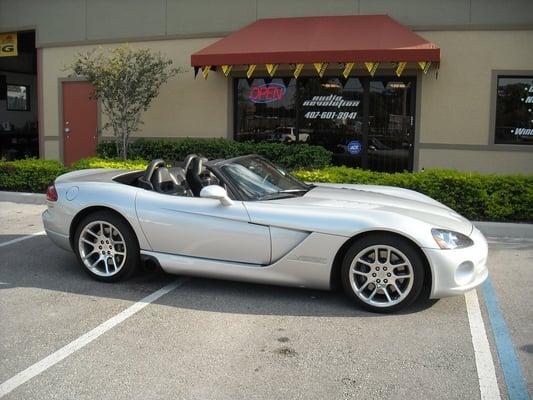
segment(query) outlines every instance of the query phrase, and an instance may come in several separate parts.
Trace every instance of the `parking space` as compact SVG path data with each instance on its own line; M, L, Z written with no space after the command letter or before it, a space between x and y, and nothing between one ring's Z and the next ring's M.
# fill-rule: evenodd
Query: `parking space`
M533 241L529 240L518 241L509 239L499 239L493 238L489 239L490 251L489 257L492 286L504 319L518 359L521 367L525 383L529 389L529 393L532 393L533 383L533 298L531 291L533 280ZM515 374L516 370L508 369L508 374ZM486 291L482 290L483 295L487 295Z
M154 271L144 271L125 283L105 284L94 281L81 270L74 256L53 246L47 237L40 235L0 247L0 354L0 385L119 314L169 283L178 282L177 287L108 329L59 361L51 363L5 396L10 399L143 399L184 398L188 399L355 398L480 399L480 368L476 361L469 318L464 296L423 303L401 315L377 315L357 310L341 293L257 285L172 276ZM493 286L527 385L533 388L533 299L530 290L533 274L533 243L493 239L490 246L489 265ZM8 240L43 230L39 217L42 206L1 203L0 246ZM501 367L483 290L477 289L501 398L507 398L505 366Z
M0 244L17 238L25 235L38 233L43 230L41 219L41 214L47 206L42 205L28 204L21 204L9 202L0 202Z

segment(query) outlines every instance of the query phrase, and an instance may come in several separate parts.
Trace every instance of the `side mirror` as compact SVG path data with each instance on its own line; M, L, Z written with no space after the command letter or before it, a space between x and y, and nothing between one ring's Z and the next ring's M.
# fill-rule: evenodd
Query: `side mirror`
M221 204L225 206L229 206L233 205L233 201L228 197L226 190L222 187L218 185L210 185L201 189L200 193L200 197L205 198L218 199L221 203Z

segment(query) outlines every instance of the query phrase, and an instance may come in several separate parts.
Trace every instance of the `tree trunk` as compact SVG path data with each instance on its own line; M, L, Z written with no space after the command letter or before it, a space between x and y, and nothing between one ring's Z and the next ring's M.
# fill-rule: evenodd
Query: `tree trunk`
M125 132L124 131L123 138L123 159L126 160L127 160L128 154L128 134Z
M119 157L121 156L121 149L119 137L116 131L115 133L115 140L116 152L116 156Z

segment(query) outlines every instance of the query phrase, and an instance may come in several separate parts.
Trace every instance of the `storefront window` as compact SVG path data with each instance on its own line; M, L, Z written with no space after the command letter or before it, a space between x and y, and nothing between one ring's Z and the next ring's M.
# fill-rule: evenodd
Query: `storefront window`
M249 80L242 78L235 80L235 140L282 142L287 144L304 143L322 146L332 152L334 164L392 172L412 169L412 147L414 138L415 78L370 78L366 77L343 79L335 77L302 77L298 80L290 78Z
M335 163L353 166L362 166L363 134L362 136L363 118L362 106L364 90L360 80L356 78L350 78L343 84L339 78L330 78L321 80L313 78L303 79L299 87L299 124L300 140L310 144L321 145L334 153Z
M270 141L291 142L296 140L296 108L295 104L296 79L254 79L250 82L246 79L238 79L236 90L237 99L236 120L236 140Z
M533 145L533 76L499 76L497 84L496 113L495 143L500 144L526 144Z

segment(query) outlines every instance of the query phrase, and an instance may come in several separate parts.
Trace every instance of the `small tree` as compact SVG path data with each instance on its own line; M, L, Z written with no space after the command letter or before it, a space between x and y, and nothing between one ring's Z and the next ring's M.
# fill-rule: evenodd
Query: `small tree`
M182 70L178 68L172 68L172 61L166 58L159 53L154 53L147 49L132 49L126 45L107 51L101 49L78 55L78 57L69 68L73 72L71 76L82 77L90 82L94 87L94 97L101 102L102 109L108 120L103 129L111 127L113 131L118 155L124 159L128 157L128 147L130 135L138 131L141 120L141 114L148 109L152 101L158 94L161 86Z

